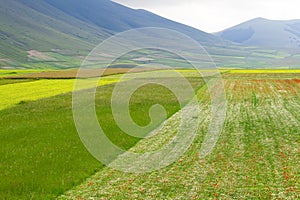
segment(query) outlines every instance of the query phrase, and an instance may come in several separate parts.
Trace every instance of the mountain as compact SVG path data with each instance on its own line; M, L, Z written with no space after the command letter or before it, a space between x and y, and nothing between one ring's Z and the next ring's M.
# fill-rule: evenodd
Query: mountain
M109 0L87 0L83 2L82 0L44 0L51 5L69 15L78 19L106 29L115 32L119 32L134 28L149 27L161 27L176 30L188 35L196 40L206 43L212 43L219 39L209 34L191 27L172 21L154 14L145 10L135 10Z
M222 38L239 44L251 46L265 47L278 48L300 48L300 20L289 20L285 21L281 20L270 20L262 18L256 18L220 32L215 34Z
M137 10L129 8L109 0L8 0L0 0L0 67L7 67L20 66L28 68L41 68L51 66L56 68L71 67L78 66L82 58L99 43L113 34L134 28L149 27L162 27L176 30L185 34L206 45L213 46L222 41L218 37L179 23L169 20L144 10Z

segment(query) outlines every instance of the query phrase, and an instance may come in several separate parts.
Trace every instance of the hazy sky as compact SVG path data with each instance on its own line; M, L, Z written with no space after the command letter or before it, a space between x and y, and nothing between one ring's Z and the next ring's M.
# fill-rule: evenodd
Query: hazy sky
M270 19L300 19L300 0L114 0L114 1L133 8L142 8L150 11L162 16L197 28L207 32L216 32L256 17L262 17Z

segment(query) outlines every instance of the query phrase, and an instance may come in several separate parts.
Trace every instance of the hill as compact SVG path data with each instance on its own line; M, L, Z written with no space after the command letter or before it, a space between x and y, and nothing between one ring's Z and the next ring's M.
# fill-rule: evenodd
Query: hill
M290 20L286 21L280 20L270 20L262 18L256 18L220 32L215 34L222 38L239 44L246 45L263 47L274 48L300 48L300 20Z
M4 0L0 0L1 5L0 10L0 67L5 68L20 66L27 68L45 68L50 66L56 68L69 68L78 66L82 58L95 46L109 36L119 32L134 28L149 27L163 27L173 29L181 32L207 45L212 46L222 40L212 35L182 24L166 19L144 10L135 10L108 0L87 0L83 1L79 0L14 0L8 1Z

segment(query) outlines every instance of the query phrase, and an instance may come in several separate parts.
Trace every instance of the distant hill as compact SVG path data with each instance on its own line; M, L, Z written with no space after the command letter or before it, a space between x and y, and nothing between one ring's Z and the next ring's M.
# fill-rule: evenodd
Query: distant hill
M176 30L188 35L203 44L213 46L222 40L215 36L185 25L169 20L144 10L135 10L116 3L109 0L11 0L0 0L0 67L21 65L27 67L33 68L38 67L45 67L51 65L62 66L66 63L75 62L74 59L69 60L63 56L67 55L75 56L77 60L74 65L79 64L79 57L83 56L99 43L113 34L133 28L148 27L163 27ZM49 64L44 64L46 60Z
M154 14L145 10L135 10L109 0L84 0L86 1L78 0L44 0L49 3L49 4L75 18L83 21L114 32L119 32L134 28L149 27L160 27L173 29L181 32L188 35L193 38L201 42L211 44L220 41L220 40L212 35L199 30L167 19Z
M264 47L281 48L300 48L300 20L278 21L280 20L270 20L262 18L256 18L220 32L215 34L226 40L245 45L254 46Z
M66 69L79 67L82 61L91 50L102 41L114 34L134 28L151 27L159 27L173 29L185 34L200 42L212 57L217 66L234 68L277 67L295 66L299 68L300 48L298 53L265 49L263 48L276 46L281 47L299 47L300 43L297 35L300 31L300 24L297 20L288 22L280 21L272 21L259 18L220 33L220 37L196 29L159 16L144 10L137 10L129 8L109 0L8 0L0 0L0 69L45 68ZM233 45L231 41L240 44L263 47L248 48L241 45ZM130 60L126 65L130 66L136 62ZM223 39L230 40L225 43Z

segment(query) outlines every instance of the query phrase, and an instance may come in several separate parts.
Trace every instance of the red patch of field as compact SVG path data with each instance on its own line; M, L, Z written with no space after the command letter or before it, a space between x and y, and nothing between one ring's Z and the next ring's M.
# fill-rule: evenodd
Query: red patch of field
M238 79L246 79L244 78L251 79L255 79L259 80L268 79L282 79L295 78L300 77L300 74L298 73L239 73L234 74L226 73L228 74L223 74L223 78L228 78L233 79L231 78Z
M230 73L231 77L225 77L225 80L228 79L230 80L230 85L227 86L227 90L233 91L230 98L238 100L242 100L249 97L254 98L278 98L279 95L285 98L292 98L299 95L300 85L299 86L300 80L298 77L299 74L286 73L284 74L231 74Z
M300 79L293 79L294 82L299 83L300 83Z

